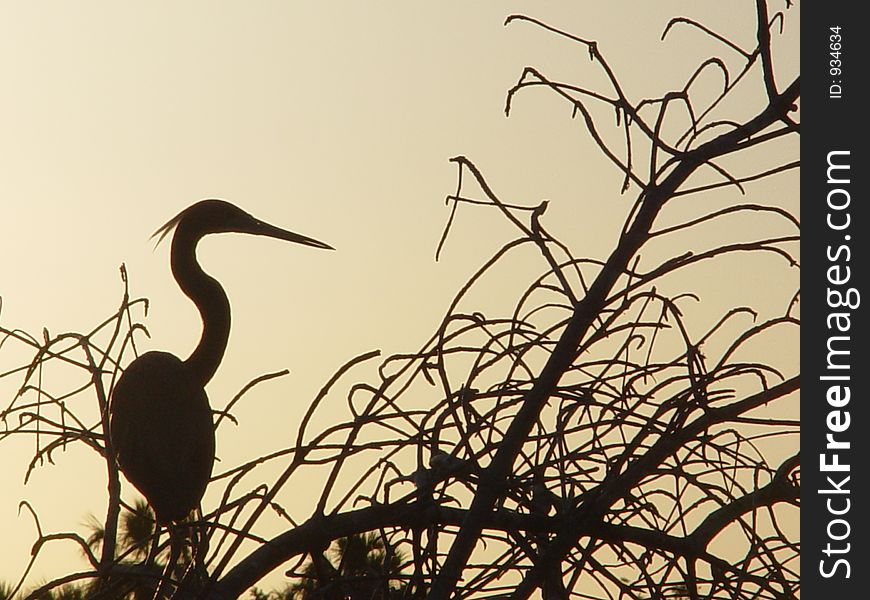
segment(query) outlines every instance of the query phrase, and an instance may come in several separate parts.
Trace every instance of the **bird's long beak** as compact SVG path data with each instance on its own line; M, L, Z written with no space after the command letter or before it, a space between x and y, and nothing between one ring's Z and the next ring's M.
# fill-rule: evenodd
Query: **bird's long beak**
M262 221L256 220L247 233L264 236L322 249L334 250L333 247L325 243L309 237L277 227Z

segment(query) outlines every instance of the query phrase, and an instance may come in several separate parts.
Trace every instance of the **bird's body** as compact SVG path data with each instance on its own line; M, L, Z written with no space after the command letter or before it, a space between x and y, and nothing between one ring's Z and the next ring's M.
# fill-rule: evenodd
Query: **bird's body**
M154 351L143 354L130 364L115 385L110 406L110 438L120 469L149 501L159 523L182 520L199 504L211 476L215 453L215 441L212 413L204 387L216 372L225 351L230 331L230 306L226 295L219 283L203 271L196 260L196 245L205 234L234 232L266 236L320 248L332 249L324 243L264 223L231 204L220 200L203 200L184 210L156 233L163 237L174 228L171 255L172 272L181 289L198 307L204 328L200 342L188 358L183 360L169 353Z
M206 392L191 375L190 371L178 357L166 352L153 351L144 354L130 364L114 389L111 427L113 443L119 465L129 481L135 485L150 502L159 523L182 520L198 505L211 475L215 450L215 440L212 415Z

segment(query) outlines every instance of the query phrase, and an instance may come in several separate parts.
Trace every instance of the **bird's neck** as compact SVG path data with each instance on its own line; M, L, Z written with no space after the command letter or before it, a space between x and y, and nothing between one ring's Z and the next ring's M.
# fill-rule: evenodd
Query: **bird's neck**
M227 296L220 284L213 278L203 271L196 259L196 246L202 235L188 230L181 223L173 236L171 255L171 266L173 274L181 289L199 309L203 327L199 343L184 363L199 378L202 385L208 383L216 371L223 357L227 345L230 328L230 308Z

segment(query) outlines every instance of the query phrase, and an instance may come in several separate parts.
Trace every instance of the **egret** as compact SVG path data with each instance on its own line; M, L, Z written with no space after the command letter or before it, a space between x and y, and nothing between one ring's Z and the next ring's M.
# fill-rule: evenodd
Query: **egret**
M325 243L265 223L225 200L202 200L184 210L155 232L158 242L174 229L170 253L172 273L181 290L198 308L202 322L202 333L198 345L185 361L167 352L150 351L133 360L115 384L110 404L110 438L120 470L151 504L158 523L165 524L185 519L199 504L211 476L215 454L215 439L212 413L204 387L215 374L225 352L230 330L230 304L222 286L202 270L196 259L196 245L204 235L220 233L240 233L265 236L323 249L334 249Z

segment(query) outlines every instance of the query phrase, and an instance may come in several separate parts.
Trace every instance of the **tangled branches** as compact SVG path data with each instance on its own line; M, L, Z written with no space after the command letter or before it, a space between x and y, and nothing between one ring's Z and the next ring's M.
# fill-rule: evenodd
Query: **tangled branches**
M681 286L708 276L728 256L775 257L777 274L797 266L798 221L788 209L759 200L703 209L706 195L726 188L745 194L756 181L788 176L796 167L798 79L783 87L776 81L770 29L785 22L784 14L769 15L766 2L756 0L757 46L749 51L698 21L682 17L667 22L662 38L678 27L690 27L738 58L704 58L680 88L651 99L629 99L599 45L526 16L511 16L507 22L534 25L579 46L604 74L610 88L602 91L554 80L528 66L506 98L509 113L519 93L542 87L567 104L599 150L623 175L622 193L637 192L613 251L603 260L579 257L547 228L547 202L528 206L503 199L469 158L456 156L457 188L447 199L452 211L439 247L440 253L463 205L483 206L512 225L517 235L497 251L460 290L430 339L418 351L382 358L372 379L349 385L345 382L375 363L377 351L348 360L311 402L293 441L267 455L216 474L209 486L221 499L190 526L204 531L207 575L193 595L234 599L276 567L310 557L314 565L333 540L376 531L386 555L408 557L381 585L381 597L528 597L539 589L545 598L797 598L798 545L794 510L800 500L795 399L800 382L795 362L770 354L784 340L794 340L799 325L797 290L771 315L761 316L754 295L718 314L703 313L703 294ZM130 314L140 303L125 296L119 312L89 334L37 340L5 328L2 335L33 347L35 360L2 376L24 375L22 390L3 414L9 435L36 435L39 442L31 468L64 444L85 443L106 460L111 495L100 557L76 534L40 534L39 545L63 536L85 548L92 570L75 577L99 580L126 561L113 544L120 507L118 472L105 447L108 394L143 327ZM477 305L471 296L520 252L536 256L538 275L517 284L512 311L502 314ZM750 223L763 217L773 223L763 236L751 237L752 228L721 226L729 238L694 251L680 251L680 235L706 241L706 228L724 223ZM41 376L48 364L77 369L86 380L72 391L54 395ZM756 81L760 89L749 118L722 116L734 94ZM323 482L306 513L287 502L312 469ZM702 107L693 95L704 72L719 72L722 89ZM683 197L699 202L700 212L669 225L661 218ZM90 421L82 416L78 398L88 395L98 400ZM615 111L617 136L600 120L600 107ZM286 526L277 536L265 528L266 515L277 515ZM680 106L689 123L677 132L670 118ZM664 258L641 257L653 243L669 249ZM247 388L217 413L219 427ZM768 150L788 142L793 158ZM260 475L279 465L277 476Z

